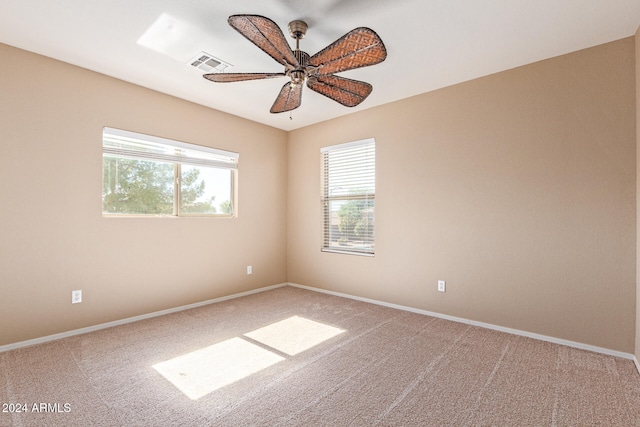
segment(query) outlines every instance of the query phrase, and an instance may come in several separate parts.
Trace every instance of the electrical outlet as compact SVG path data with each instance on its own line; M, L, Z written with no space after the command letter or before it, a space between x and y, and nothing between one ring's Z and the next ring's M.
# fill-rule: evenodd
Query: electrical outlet
M81 303L82 301L82 290L76 290L72 291L72 301L71 299L72 304Z
M252 273L252 266L247 266L247 275L251 275Z
M446 282L443 280L438 280L438 291L441 292L445 292L446 290Z

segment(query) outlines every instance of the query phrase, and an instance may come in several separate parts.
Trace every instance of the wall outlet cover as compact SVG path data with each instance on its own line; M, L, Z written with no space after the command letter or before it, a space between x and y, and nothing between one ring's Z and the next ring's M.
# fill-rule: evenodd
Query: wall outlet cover
M82 301L82 291L80 290L75 290L73 291L72 292L72 304L81 303Z

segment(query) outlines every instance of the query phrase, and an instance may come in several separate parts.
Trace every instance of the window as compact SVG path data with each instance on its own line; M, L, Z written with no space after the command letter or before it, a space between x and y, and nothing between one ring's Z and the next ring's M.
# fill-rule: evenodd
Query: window
M374 235L375 223L375 142L372 138L365 140L321 148L322 162L322 199L324 226L323 251L341 252L354 254L373 255L375 247Z
M199 216L234 216L234 187L239 154L111 128L103 128L103 214L112 215Z

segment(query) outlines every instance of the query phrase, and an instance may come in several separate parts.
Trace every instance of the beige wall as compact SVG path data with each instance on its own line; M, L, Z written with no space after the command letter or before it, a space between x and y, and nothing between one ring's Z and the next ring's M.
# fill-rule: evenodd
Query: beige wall
M2 199L0 214L0 345L7 344L236 293L286 281L286 152L286 133L50 59L0 44L0 192ZM103 125L239 152L239 217L235 219L186 218L174 219L108 219L101 216L101 138ZM84 303L71 305L71 290L83 289ZM246 265L253 265L253 275L246 276Z
M635 82L636 108L636 165L638 178L636 182L636 224L640 224L640 168L637 167L640 163L640 28L638 28L635 37L635 74L636 78ZM635 353L636 359L640 359L640 317L638 314L638 308L640 308L640 240L636 233L636 255L637 259L636 268L636 304L635 335Z
M630 353L634 351L635 322L636 170L635 90L634 39L626 39L518 68L290 132L288 152L288 281L408 306ZM370 258L320 252L321 228L319 151L322 146L362 139L373 136L377 143L376 257ZM447 280L447 293L437 293L436 280Z

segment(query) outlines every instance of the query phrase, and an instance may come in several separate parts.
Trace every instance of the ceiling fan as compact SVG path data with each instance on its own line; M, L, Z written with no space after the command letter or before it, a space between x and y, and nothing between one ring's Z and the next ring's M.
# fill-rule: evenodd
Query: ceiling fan
M334 75L335 73L377 64L385 60L387 55L385 46L379 36L371 29L364 27L354 29L312 56L299 49L299 41L305 36L308 26L303 20L293 20L288 26L291 37L296 40L296 48L293 52L277 24L268 18L257 15L233 15L228 18L228 23L241 34L286 68L283 73L216 73L206 74L202 77L214 82L232 82L273 78L286 76L291 79L282 88L270 110L271 113L279 113L293 110L301 105L302 88L305 82L310 89L348 107L359 105L371 92L373 88L371 84L364 82Z

